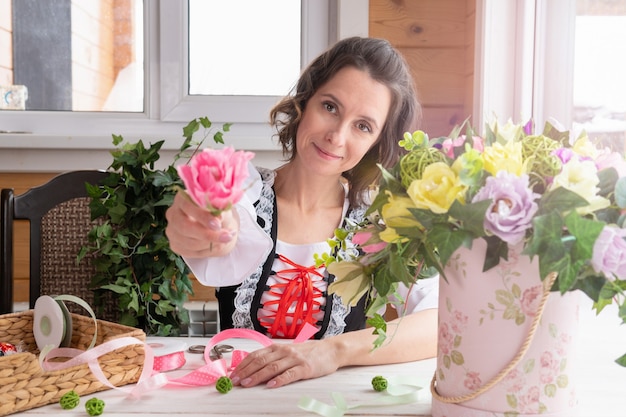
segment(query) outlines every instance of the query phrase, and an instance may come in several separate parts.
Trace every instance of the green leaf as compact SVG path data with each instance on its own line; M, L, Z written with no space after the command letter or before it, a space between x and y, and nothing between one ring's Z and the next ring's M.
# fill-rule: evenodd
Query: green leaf
M475 237L485 236L484 225L484 221L486 212L492 202L490 199L485 200L474 203L462 204L455 200L450 208L449 213L450 216L461 221L463 225L463 229L469 232Z
M506 260L508 257L508 246L506 243L496 236L487 236L483 238L487 243L487 248L485 256L485 260L483 266L483 271L487 271L492 268L498 265L501 258Z
M114 145L116 146L123 142L123 138L122 136L113 134L112 136L113 142Z
M539 199L538 206L538 210L535 216L539 216L555 212L560 213L564 211L570 211L575 209L575 208L587 206L589 203L583 198L574 192L562 187L559 187L546 193Z
M528 374L532 372L535 366L535 361L534 359L530 359L526 361L523 366L523 369L526 374Z
M598 195L605 197L608 197L614 191L616 187L616 183L619 179L619 175L616 169L611 167L600 170L598 173L599 182L598 186L599 190Z
M618 206L622 209L626 208L626 177L622 177L616 182L615 191L615 201Z
M454 350L452 351L451 352L451 358L453 363L457 365L463 365L464 363L464 358L461 352L459 351Z
M183 136L186 138L192 138L195 133L199 130L200 124L198 120L199 119L192 119L183 129Z
M198 120L203 127L203 128L208 129L212 126L212 124L210 120L206 117L202 117L198 119Z
M110 290L118 294L124 294L128 292L129 290L128 286L124 286L113 284L109 284L101 286L102 289L105 289Z
M557 386L554 384L546 384L544 388L544 392L547 397L551 398L555 397L557 389Z
M496 297L496 301L501 304L505 306L509 306L513 304L515 300L512 294L505 290L499 289L495 291Z
M439 258L442 265L445 265L456 250L462 246L471 247L473 239L472 233L462 229L453 230L446 224L435 224L428 234L428 238L438 251Z
M367 319L366 323L373 328L372 334L378 336L373 344L374 349L381 347L386 339L387 324L383 317L379 314L377 312L374 316Z
M218 131L214 134L213 139L215 143L222 144L224 143L223 137L223 133Z
M626 353L615 360L616 363L622 366L626 367Z
M515 395L511 394L507 394L506 396L507 404L508 404L510 408L516 409L517 407L517 399Z

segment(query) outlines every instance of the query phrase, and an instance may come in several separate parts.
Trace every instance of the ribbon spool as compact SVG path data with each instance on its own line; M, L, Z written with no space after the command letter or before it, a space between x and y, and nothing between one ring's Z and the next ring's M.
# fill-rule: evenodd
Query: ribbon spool
M95 345L97 338L97 322L95 314L89 305L83 300L77 297L69 295L62 295L54 297L44 295L39 297L36 301L34 309L33 334L38 348L42 353L54 348L70 346L72 335L72 322L71 315L63 301L71 301L77 303L89 312L94 321L94 336L89 348L91 348Z

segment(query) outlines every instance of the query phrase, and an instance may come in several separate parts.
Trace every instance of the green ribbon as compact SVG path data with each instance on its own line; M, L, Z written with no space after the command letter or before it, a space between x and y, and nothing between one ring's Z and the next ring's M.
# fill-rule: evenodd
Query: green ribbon
M396 405L413 403L419 401L419 391L425 386L429 385L421 378L406 376L395 376L387 379L388 386L375 401L363 402L349 405L341 394L337 392L330 392L335 405L328 404L307 396L302 397L298 403L298 407L304 410L326 417L342 417L346 412L357 408Z
M97 341L98 324L96 316L93 310L89 304L82 299L76 296L70 295L61 295L52 297L56 301L70 301L75 303L79 305L85 309L89 313L92 318L94 322L94 334L91 342L87 349L88 350L94 347ZM41 351L39 355L39 362L40 366L42 365L44 360L47 355L51 351L57 347L50 345L46 345ZM65 323L66 327L69 323ZM66 331L72 331L70 330L66 329Z

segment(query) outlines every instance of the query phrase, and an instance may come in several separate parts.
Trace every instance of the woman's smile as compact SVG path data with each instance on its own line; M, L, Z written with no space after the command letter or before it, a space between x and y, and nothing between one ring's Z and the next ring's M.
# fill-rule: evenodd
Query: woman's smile
M315 144L312 145L316 148L316 149L319 155L323 158L329 160L338 160L342 159L342 157L333 153L326 151Z

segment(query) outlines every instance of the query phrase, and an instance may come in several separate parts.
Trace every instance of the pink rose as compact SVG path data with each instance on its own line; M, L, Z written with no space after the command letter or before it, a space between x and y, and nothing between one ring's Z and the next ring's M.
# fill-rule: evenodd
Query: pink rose
M536 386L531 386L524 395L519 395L518 406L518 411L525 413L536 413L538 409L538 406L540 398L540 388Z
M439 345L439 349L444 355L448 355L452 350L453 345L454 341L454 334L450 333L449 328L447 323L443 323L439 328L439 336L438 341Z
M360 246L362 250L366 253L376 253L382 250L387 246L387 242L383 241L379 241L377 242L374 240L368 244L367 243L373 238L373 233L367 230L363 230L355 233L352 239L352 242Z
M225 147L219 150L207 148L193 156L187 165L178 166L177 170L185 186L187 192L195 203L210 210L216 215L229 208L240 200L244 192L243 185L248 176L248 162L254 157L254 153L241 151L235 151L230 147Z
M443 141L441 150L447 156L451 158L455 158L454 151L458 148L464 146L466 139L466 135L462 135L454 139L448 138ZM472 148L480 152L484 151L484 141L481 137L477 136L472 136Z
M523 373L518 369L514 367L505 377L503 381L505 385L507 393L516 393L520 392L524 387L526 383L526 380Z
M452 321L451 326L453 331L457 333L462 333L465 329L466 326L468 322L468 316L457 310L452 311Z
M520 301L521 307L522 312L527 316L531 317L535 317L538 311L539 305L542 297L543 291L542 286L535 286L525 290Z
M482 386L482 382L480 378L479 373L474 371L468 371L465 376L464 385L468 390L474 391L478 389Z
M560 370L560 362L558 358L555 358L552 352L546 351L541 355L540 360L541 367L540 374L540 381L544 384L549 384L554 382Z

